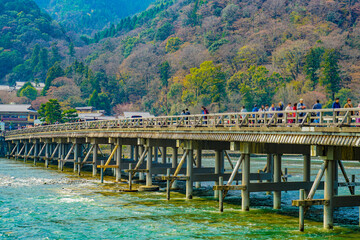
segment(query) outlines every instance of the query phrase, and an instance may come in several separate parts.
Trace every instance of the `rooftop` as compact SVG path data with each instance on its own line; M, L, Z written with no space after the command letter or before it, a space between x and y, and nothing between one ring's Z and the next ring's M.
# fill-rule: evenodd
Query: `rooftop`
M0 104L0 112L31 112L36 113L37 111L32 108L31 104Z

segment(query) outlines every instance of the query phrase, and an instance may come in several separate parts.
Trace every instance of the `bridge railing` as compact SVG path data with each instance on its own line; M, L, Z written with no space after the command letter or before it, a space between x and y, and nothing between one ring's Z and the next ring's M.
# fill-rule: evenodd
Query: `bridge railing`
M243 112L229 113L189 115L168 116L137 118L130 118L111 120L92 121L49 125L10 131L6 132L6 136L30 133L35 133L59 131L74 131L92 129L139 128L151 128L188 127L192 128L201 127L213 128L222 127L284 127L302 127L306 126L319 127L360 127L360 108L343 108L339 109L317 109L281 111L251 112Z

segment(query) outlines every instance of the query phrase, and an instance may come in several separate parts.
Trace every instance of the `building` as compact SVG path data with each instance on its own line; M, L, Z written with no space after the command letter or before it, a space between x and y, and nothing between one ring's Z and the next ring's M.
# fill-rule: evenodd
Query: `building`
M5 124L4 128L6 129L4 130L11 130L18 129L26 127L29 127L34 125L34 121L38 119L38 114L36 110L32 108L33 107L29 104L0 104L0 115L1 121Z
M110 116L105 116L105 110L98 110L94 107L90 106L85 106L87 107L79 107L75 108L77 112L79 119L83 121L105 120L113 120L117 118Z
M39 91L40 90L41 90L45 87L45 83L39 83L31 82L32 86L36 88L35 89ZM15 90L18 91L22 87L28 82L23 82L17 81L15 86Z

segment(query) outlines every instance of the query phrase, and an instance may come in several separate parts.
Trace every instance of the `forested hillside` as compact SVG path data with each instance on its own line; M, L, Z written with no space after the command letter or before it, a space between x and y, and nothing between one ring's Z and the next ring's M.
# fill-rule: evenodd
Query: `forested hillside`
M48 66L52 62L61 60L59 54L57 44L64 44L66 40L63 30L56 22L52 21L50 16L42 12L39 8L33 1L25 0L14 0L10 1L4 0L0 0L0 76L1 84L7 83L11 85L16 81L26 80L46 74ZM48 48L51 48L52 53L48 53Z
M74 107L86 104L105 109L109 113L116 113L129 109L148 110L155 114L177 114L188 106L193 113L198 113L201 105L207 105L212 112L225 111L239 111L243 104L250 110L253 104L269 104L281 101L295 103L301 96L310 108L317 98L326 106L336 97L340 97L343 105L345 97L352 97L357 106L360 99L360 27L359 23L360 5L357 1L301 0L163 0L156 2L144 11L131 17L127 17L94 34L79 37L67 54L71 56L63 59L61 64L54 64L40 81L46 81L46 88L33 103L36 106L50 98L58 98L64 107Z
M146 9L153 0L134 0L130 1L124 0L34 0L40 7L44 9L68 31L74 31L78 33L85 33L90 34L98 30L100 30L111 23L115 23L126 17Z

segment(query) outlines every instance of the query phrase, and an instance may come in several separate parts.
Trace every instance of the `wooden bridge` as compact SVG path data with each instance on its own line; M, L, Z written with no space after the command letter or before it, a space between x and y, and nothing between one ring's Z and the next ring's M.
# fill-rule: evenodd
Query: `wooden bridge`
M6 132L6 140L8 144L8 157L27 159L31 159L35 162L44 161L46 167L52 162L56 161L60 170L66 164L71 164L79 174L84 166L91 165L94 177L100 171L102 180L105 169L112 169L118 182L127 174L130 186L135 177L145 181L146 185L140 187L140 190L155 190L159 188L153 185L154 180L167 181L168 199L170 195L170 187L179 180L186 181L186 199L192 199L193 185L198 188L202 182L214 182L214 196L219 199L219 207L221 212L223 200L227 192L233 190L241 190L242 209L247 212L250 208L250 192L273 192L273 207L278 210L281 206L281 191L300 191L300 198L293 201L293 205L299 206L300 230L304 229L304 214L311 205L324 205L324 228L333 229L333 207L360 206L360 195L355 195L355 176L350 180L342 161L360 161L360 117L358 108L349 109L329 109L273 112L229 113L219 114L171 116L71 123L43 126ZM287 174L283 174L282 155L295 154L303 156L303 181L287 181ZM267 158L264 168L254 173L250 173L251 154L266 154ZM311 157L320 158L323 162L314 181L310 179ZM214 167L204 167L202 163L203 152L214 151ZM111 150L109 155L99 154L99 145L109 145ZM338 186L349 188L349 195L338 196ZM234 166L231 160L230 151L238 153L240 157ZM323 199L314 199L314 194L319 189L324 189ZM342 183L338 182L338 168L347 182ZM229 161L231 169L225 170L225 161ZM241 185L234 185L234 181L241 181ZM128 157L124 153L126 148Z

